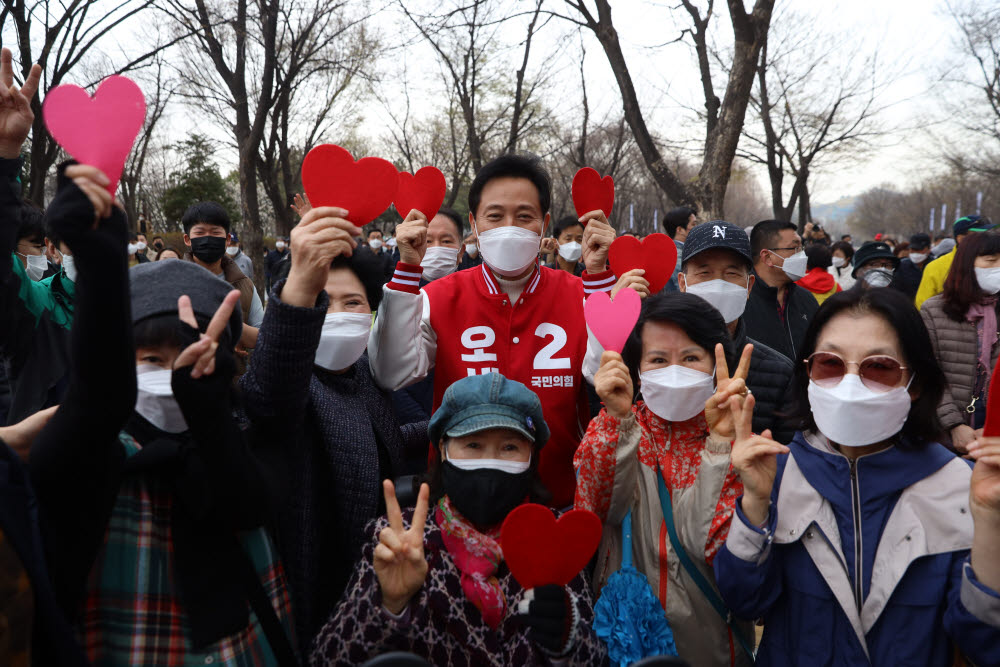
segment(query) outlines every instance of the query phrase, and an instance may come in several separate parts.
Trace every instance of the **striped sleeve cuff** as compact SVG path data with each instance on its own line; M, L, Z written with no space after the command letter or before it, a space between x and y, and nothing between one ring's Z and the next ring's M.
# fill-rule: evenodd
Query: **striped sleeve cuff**
M400 291L408 292L414 294L418 294L423 268L419 265L414 265L398 261L392 279L387 283L387 287Z
M581 276L583 283L584 293L587 295L597 292L610 292L616 283L617 279L613 271L609 269L603 272L596 274L590 274L585 271Z

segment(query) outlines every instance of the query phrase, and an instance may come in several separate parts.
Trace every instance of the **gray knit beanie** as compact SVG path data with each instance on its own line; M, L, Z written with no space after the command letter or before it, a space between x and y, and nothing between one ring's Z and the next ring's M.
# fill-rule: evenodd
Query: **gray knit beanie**
M177 303L180 296L186 295L190 298L193 310L198 319L210 320L227 295L233 288L230 284L195 263L181 260L169 260L143 263L131 267L129 271L132 317L133 325L147 318L161 315L178 313ZM242 329L241 309L237 303L229 323L229 339L234 345L239 340Z

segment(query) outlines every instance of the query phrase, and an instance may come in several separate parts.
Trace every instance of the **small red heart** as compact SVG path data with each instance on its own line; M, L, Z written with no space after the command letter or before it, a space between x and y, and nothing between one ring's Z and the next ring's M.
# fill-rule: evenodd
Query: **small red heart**
M442 172L434 166L425 166L413 174L406 172L399 172L397 190L393 203L400 216L405 218L412 209L416 209L425 215L429 221L437 214L444 200L446 189L446 181Z
M608 257L609 263L615 275L620 277L626 272L633 269L645 269L644 278L648 281L651 294L660 292L670 279L677 261L677 247L670 237L662 233L653 233L641 241L631 236L622 236L614 240L609 248Z
M347 149L331 144L315 146L307 155L302 163L302 183L312 207L329 206L339 207L348 210L347 220L360 227L372 221L385 211L393 201L398 186L398 172L392 163L378 157L365 157L356 161Z
M599 173L592 168L586 167L579 170L574 177L571 190L574 204L578 216L582 216L587 213L598 209L602 210L607 218L610 218L614 200L614 180L609 174L602 179Z
M91 98L83 88L69 84L57 86L46 94L42 111L48 131L58 144L78 162L100 168L110 181L108 191L114 195L126 161L136 138L144 123L146 108L142 91L134 82L124 76L114 75L103 80Z
M526 589L549 584L566 585L582 571L598 548L601 539L602 523L597 515L587 510L571 510L565 513L557 520L550 509L538 504L523 504L511 511L505 520L501 529L500 541L505 560L511 572L520 585Z

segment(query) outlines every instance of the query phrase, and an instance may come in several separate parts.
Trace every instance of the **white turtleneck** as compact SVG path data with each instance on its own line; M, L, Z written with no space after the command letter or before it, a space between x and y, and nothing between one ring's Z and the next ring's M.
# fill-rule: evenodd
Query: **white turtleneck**
M500 288L510 298L512 306L523 292L529 280L534 274L534 272L529 272L523 278L515 279L508 279L495 273L494 274Z

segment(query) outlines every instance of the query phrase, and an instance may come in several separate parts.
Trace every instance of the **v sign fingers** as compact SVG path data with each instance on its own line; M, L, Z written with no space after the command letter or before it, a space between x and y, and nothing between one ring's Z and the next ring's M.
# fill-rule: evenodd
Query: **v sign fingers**
M426 519L428 514L429 498L429 484L423 483L420 488L411 526L410 532L417 536L422 542Z
M746 380L748 376L750 366L752 357L752 353L754 348L752 344L748 344L744 346L738 366L733 378L739 378Z
M240 294L239 290L233 290L228 293L223 302L219 307L210 322L205 333L213 342L218 342L220 336L227 326L232 315L234 309L240 298Z
M189 326L195 329L198 329L198 324L194 314L190 299L187 295L183 295L178 298L178 315L180 320Z
M715 347L716 369L716 378L717 386L721 386L730 379L728 364L722 343L717 343Z

